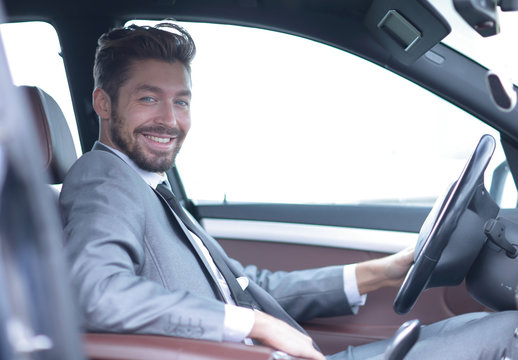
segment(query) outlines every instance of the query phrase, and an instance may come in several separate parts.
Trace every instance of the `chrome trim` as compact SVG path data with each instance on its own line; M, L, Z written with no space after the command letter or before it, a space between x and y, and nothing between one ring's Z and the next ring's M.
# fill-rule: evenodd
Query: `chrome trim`
M216 238L274 242L330 247L390 253L394 253L407 247L415 245L418 237L418 233L410 233L404 232L343 227L272 222L240 220L216 219L203 219L202 223L209 234Z

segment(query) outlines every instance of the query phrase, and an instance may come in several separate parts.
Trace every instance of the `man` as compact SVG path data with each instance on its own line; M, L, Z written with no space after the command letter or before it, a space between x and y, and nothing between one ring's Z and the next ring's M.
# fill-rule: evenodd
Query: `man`
M113 30L100 37L94 67L95 89L93 95L93 106L100 119L100 141L72 167L64 183L60 200L65 219L66 249L70 259L72 280L77 293L86 330L170 335L221 341L247 342L251 339L296 356L320 360L324 358L296 322L314 317L353 314L364 299L360 296L383 286L398 286L412 262L412 249L384 258L349 266L335 266L310 270L274 273L251 266L244 267L228 257L214 239L210 238L181 208L170 193L164 172L173 166L177 154L190 128L191 77L190 63L195 53L194 43L186 30L171 24L161 24L154 28L133 26ZM474 319L487 317L479 314L423 328L423 349L437 348L437 343L427 341L442 330L445 337L452 340L452 332ZM386 343L381 342L348 350L335 356L342 359L364 358L382 355ZM518 319L505 323L501 342L509 339Z

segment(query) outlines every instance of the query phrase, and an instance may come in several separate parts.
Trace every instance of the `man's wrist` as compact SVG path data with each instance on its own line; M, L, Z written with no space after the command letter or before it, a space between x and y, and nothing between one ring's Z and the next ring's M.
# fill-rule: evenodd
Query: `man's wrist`
M373 259L375 260L371 260L357 264L356 269L356 273L358 285L359 293L362 294L366 294L379 288L384 287L386 282L389 280L385 273L383 269L383 264L377 259Z
M343 272L344 292L348 302L351 308L353 313L357 314L359 307L364 305L366 301L366 294L360 294L357 281L356 274L356 264L352 264L343 266Z

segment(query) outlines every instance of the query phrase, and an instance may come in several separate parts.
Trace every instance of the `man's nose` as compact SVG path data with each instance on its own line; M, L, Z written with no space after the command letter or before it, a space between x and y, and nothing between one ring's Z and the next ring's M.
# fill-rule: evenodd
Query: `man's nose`
M161 109L161 114L160 118L161 122L165 125L172 126L176 126L177 122L177 116L174 105L173 103L165 102L164 102Z

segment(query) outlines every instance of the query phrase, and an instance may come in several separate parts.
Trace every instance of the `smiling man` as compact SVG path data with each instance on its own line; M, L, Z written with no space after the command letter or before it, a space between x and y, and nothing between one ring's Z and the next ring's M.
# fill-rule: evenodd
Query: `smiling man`
M64 182L60 199L65 221L66 249L69 259L72 283L75 289L85 330L90 331L169 335L219 341L247 342L251 339L296 356L320 360L325 359L297 322L317 317L354 314L365 300L364 294L383 286L399 286L413 259L412 248L381 259L356 264L290 272L270 272L251 265L245 266L227 256L222 248L181 207L170 191L165 171L172 167L190 127L191 75L190 65L195 53L195 46L189 34L179 26L165 23L152 27L131 26L110 31L100 38L94 66L95 89L93 95L93 106L100 120L100 141L74 164ZM518 320L515 312L494 315L474 314L448 320L422 329L421 340L408 356L413 359L436 358L439 351L456 359L492 358L508 346ZM363 359L382 356L387 341L351 348L332 357L339 359ZM452 347L458 341L464 346Z

